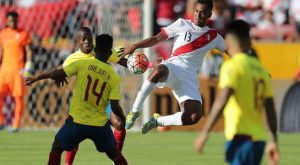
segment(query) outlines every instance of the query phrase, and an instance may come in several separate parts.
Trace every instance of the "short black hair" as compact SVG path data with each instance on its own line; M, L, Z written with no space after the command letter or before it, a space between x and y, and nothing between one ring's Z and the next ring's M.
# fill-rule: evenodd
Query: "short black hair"
M197 3L204 4L208 7L208 9L212 10L213 8L213 4L212 0L197 0L196 4Z
M96 36L96 45L95 50L96 52L101 51L102 51L106 52L111 51L113 44L113 40L112 36L111 36L108 34L103 34Z
M15 17L13 18L18 18L19 15L18 14L16 11L10 11L6 13L6 18L10 16Z
M87 27L82 26L82 27L79 28L80 33L81 32L92 33L91 29Z
M238 38L240 42L247 40L250 40L250 27L248 23L242 20L236 20L232 21L232 22L228 24L227 28L227 32L228 34L232 34Z

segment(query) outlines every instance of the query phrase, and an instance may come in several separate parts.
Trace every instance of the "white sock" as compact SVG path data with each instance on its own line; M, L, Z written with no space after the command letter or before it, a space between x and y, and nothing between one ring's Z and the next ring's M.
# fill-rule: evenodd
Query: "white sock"
M157 122L159 126L179 126L183 125L182 123L182 119L181 119L183 112L178 112L172 115L165 116L161 116L157 118Z
M139 92L137 96L133 105L132 112L136 113L141 111L141 107L145 100L148 95L149 95L156 85L156 83L153 83L148 80L147 80L143 83L142 87Z

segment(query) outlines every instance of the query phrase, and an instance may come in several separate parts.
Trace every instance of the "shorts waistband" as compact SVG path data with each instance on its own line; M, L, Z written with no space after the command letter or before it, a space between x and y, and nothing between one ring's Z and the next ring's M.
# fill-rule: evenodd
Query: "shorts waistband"
M233 139L234 140L252 140L252 137L250 135L236 134Z

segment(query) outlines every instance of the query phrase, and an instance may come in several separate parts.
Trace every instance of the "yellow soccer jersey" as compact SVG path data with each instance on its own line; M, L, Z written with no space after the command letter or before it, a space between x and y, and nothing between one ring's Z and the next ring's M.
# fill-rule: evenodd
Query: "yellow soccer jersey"
M234 93L229 99L226 105L224 110L225 128L225 136L227 140L232 140L235 134L250 135L253 140L266 140L267 137L263 119L263 109L264 99L272 96L272 89L268 72L263 68L259 61L255 58L242 53L240 53L224 63L221 69L220 75L219 86L220 89L227 87L234 89Z
M87 54L84 53L79 50L75 52L67 57L68 58L64 61L63 66L67 65L75 61L82 59L91 58L89 57L94 57L95 53L93 50L91 53ZM118 56L117 52L115 50L111 51L113 52L111 56L109 57L108 62L111 62L116 63L121 59Z
M102 62L93 57L86 59L78 60L64 66L63 68L67 76L69 77L76 74L77 78L73 90L73 95L72 100L70 106L69 114L73 117L75 123L93 126L104 126L108 120L107 117L106 110L109 100L119 100L120 98L119 86L120 82L120 77L113 69L109 64Z

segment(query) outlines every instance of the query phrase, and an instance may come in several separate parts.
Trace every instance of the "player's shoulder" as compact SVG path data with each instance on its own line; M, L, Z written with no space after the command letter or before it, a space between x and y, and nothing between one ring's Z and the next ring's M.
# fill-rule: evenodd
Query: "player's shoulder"
M93 59L95 59L102 64L99 65L102 65L106 70L108 72L113 76L113 78L117 79L121 79L120 78L119 74L118 74L110 63L107 63L100 61L95 58Z
M264 77L269 77L269 72L267 70L259 60L258 58L251 56L248 57L250 58L252 63L255 65L256 65L257 69L258 67L260 71L257 73L261 73L259 74L266 76Z
M4 28L0 30L0 34L4 35L10 32L11 31L7 28Z
M118 49L114 49L113 48L112 53L108 60L110 62L117 63L120 59L120 57L119 57L117 52L120 51Z
M236 65L240 63L232 58L229 59L223 62L222 67L221 65L221 70L227 72L236 72L234 73L238 72L239 68L239 65Z
M173 23L177 25L176 26L182 27L185 26L192 25L192 21L187 19L179 18Z
M78 50L74 52L69 55L66 59L70 59L80 55L80 51Z
M94 57L92 58L87 59L87 61L90 61L99 67L100 67L110 74L112 78L112 80L119 81L121 80L119 79L121 79L119 75L109 63L106 63L97 59Z
M213 35L217 37L215 38L223 39L223 38L218 32L216 29L206 26L207 30L207 32L208 32Z
M119 74L112 68L110 72L112 76L112 78L116 79L115 80L115 81L120 82L121 80L121 78Z
M226 67L230 67L235 65L234 64L236 60L233 58L229 58L229 59L223 62L222 66Z
M79 50L69 55L65 60L63 64L63 66L68 65L74 62L81 60L88 59L90 56L82 54Z
M22 35L29 36L29 32L22 28L18 28L16 32Z
M86 59L92 56L92 55L82 53L80 50L76 50L78 51L74 52L67 57L66 60L77 59L75 60L80 59Z
M21 28L17 30L19 31L17 32L20 32L28 34L29 32L26 30L22 28Z
M64 64L66 64L72 62L72 61L74 58L74 56L75 58L77 53L75 52L71 54L65 59Z
M182 22L185 23L192 23L192 21L188 19L180 18L179 17L176 21Z

